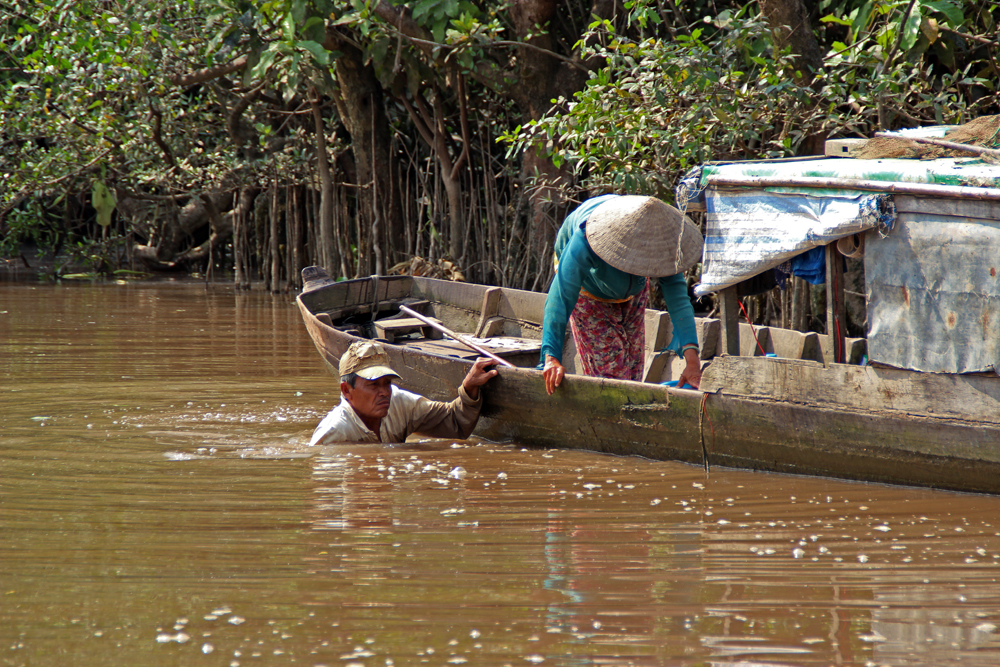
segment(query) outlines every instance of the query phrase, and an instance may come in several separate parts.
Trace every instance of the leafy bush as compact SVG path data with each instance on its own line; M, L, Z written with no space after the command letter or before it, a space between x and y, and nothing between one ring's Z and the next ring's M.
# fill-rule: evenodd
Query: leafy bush
M671 201L676 178L692 165L711 160L746 160L822 152L822 141L833 136L868 136L875 130L917 125L958 123L997 104L994 84L984 68L991 67L991 54L968 53L963 63L946 38L968 21L957 6L946 1L913 3L909 15L903 13L908 3L865 2L852 8L848 2L842 3L846 18L827 15L825 22L845 27L849 44L833 42L822 69L813 77L794 76L794 54L774 50L769 27L747 6L733 12L727 10L672 38L631 39L617 34L607 21L591 24L590 53L605 62L573 100L555 100L551 114L503 136L515 152L530 144L542 146L556 162L570 163L591 190L652 194ZM991 14L980 9L976 17L994 27ZM950 55L949 67L937 54Z

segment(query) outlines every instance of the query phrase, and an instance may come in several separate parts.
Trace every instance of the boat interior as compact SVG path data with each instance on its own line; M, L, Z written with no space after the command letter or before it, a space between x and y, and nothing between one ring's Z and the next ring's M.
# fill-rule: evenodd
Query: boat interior
M317 319L334 329L357 336L402 346L433 354L472 360L481 355L458 338L481 347L516 366L536 367L541 347L541 317L544 295L498 288L400 276L396 277L375 277L336 284L317 292L304 291L301 298ZM409 309L424 319L405 313L401 307Z
M301 298L309 310L327 326L353 335L408 347L433 354L468 359L475 359L479 353L458 339L480 346L518 367L534 368L539 362L545 294L518 290L405 276L383 277L324 284L321 289L307 285ZM751 326L743 322L740 326L740 356L761 356L817 362L822 365L832 362L832 346L829 336L768 327ZM667 312L648 308L646 315L646 355L643 378L644 382L667 382L679 376L684 362L672 353L659 353L672 339L672 326ZM696 318L702 358L706 361L723 354L722 322L713 318ZM865 356L865 339L847 339L846 363L862 364ZM579 362L571 336L567 338L563 359L569 373L577 372ZM404 312L402 305L425 318L421 319Z

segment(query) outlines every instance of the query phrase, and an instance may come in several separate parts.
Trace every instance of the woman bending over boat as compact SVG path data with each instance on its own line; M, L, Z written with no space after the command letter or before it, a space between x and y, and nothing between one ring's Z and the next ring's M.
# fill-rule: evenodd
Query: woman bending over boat
M644 316L648 298L648 278L657 278L673 327L673 340L669 347L683 355L686 365L677 384L699 387L701 374L694 313L683 272L701 258L703 237L691 220L669 205L653 197L626 195L605 195L588 199L567 216L554 242L555 275L546 299L543 324L542 358L546 390L551 395L566 373L561 362L567 321L586 375L641 381L645 338Z

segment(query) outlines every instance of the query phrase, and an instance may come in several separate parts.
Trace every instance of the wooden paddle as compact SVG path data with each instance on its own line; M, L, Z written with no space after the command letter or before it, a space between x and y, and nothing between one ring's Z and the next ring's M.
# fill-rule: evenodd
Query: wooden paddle
M469 348L482 354L502 365L515 368L513 364L503 359L480 346L468 340L463 336L434 321L404 305L400 304L399 309L403 312L421 321Z

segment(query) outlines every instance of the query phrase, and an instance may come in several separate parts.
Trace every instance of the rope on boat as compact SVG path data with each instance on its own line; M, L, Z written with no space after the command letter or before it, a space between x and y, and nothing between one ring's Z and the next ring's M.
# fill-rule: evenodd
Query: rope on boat
M754 326L741 299L738 298L737 301L749 326L754 339L757 346L760 350L762 355L766 356L766 352L760 344L755 331Z
M713 449L715 443L714 426L707 414L706 404L709 394L704 392L701 402L701 408L699 412L699 433L703 456L703 463L706 475L710 473L710 468L707 449L704 436L703 422L707 417L712 435Z

